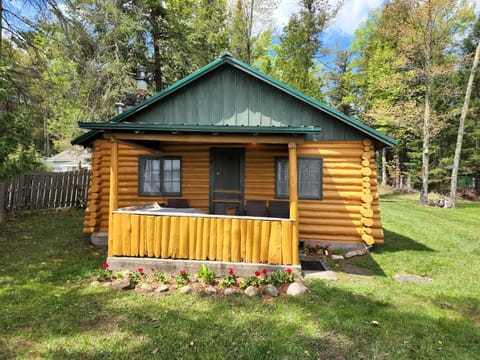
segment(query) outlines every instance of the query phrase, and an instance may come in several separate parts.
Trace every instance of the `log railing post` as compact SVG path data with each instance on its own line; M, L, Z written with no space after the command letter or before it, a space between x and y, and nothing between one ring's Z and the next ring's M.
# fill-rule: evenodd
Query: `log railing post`
M290 217L293 221L292 230L292 255L293 265L299 264L298 249L298 236L299 232L298 227L298 197L297 176L298 172L297 165L297 144L292 142L288 144L288 148L289 180L289 191L290 213Z
M113 256L113 211L117 210L118 206L118 143L114 140L112 140L111 145L110 173L109 184L109 209L108 248L108 256Z

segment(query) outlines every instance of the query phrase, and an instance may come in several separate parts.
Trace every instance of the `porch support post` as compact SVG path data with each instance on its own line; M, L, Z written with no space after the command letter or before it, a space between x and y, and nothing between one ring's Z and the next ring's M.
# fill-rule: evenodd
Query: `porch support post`
M118 209L118 143L114 140L112 140L111 145L110 175L109 184L109 212L108 245L108 256L113 256L113 211Z
M298 227L298 198L297 175L298 172L297 167L297 144L292 142L288 144L288 152L289 156L288 160L289 168L289 192L290 214L290 219L294 220L292 226L292 259L293 265L299 265L298 248L298 236L299 232Z

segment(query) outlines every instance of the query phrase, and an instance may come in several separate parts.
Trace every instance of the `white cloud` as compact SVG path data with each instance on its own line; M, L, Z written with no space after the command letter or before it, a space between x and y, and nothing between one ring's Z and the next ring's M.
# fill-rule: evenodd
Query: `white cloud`
M339 31L346 35L353 35L355 31L362 22L366 20L370 11L381 6L384 0L345 0L343 6L329 28L329 31Z
M338 14L329 27L329 31L341 32L347 35L352 35L360 23L366 20L369 11L380 6L383 2L383 0L344 0L344 4ZM274 14L276 21L277 28L281 29L288 21L289 17L298 10L297 0L281 0L279 6ZM333 3L337 3L337 0L333 0Z

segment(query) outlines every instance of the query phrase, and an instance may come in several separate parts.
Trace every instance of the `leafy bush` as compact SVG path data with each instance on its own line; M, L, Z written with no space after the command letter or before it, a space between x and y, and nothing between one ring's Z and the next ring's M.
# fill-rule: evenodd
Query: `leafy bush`
M196 276L200 279L205 283L210 284L215 283L216 275L214 271L210 269L207 265L203 264L202 263Z

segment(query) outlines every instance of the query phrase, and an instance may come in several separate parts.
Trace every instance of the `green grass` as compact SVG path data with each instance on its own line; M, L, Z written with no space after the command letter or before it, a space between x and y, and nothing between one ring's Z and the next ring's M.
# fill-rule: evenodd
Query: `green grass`
M375 249L370 256L352 259L347 262L372 269L376 275L372 277L360 277L338 272L338 280L330 283L311 280L307 284L311 292L304 297L268 299L239 297L213 298L200 295L142 296L130 291L116 291L97 286L90 286L90 277L103 263L106 253L89 245L87 237L81 235L82 211L33 213L9 222L0 229L0 358L85 359L303 359L477 359L480 352L480 204L468 203L455 210L418 207L413 201L392 199L381 204L386 236L386 245ZM424 275L433 278L432 283L398 283L391 278L398 273ZM379 321L379 326L372 326L371 320Z

